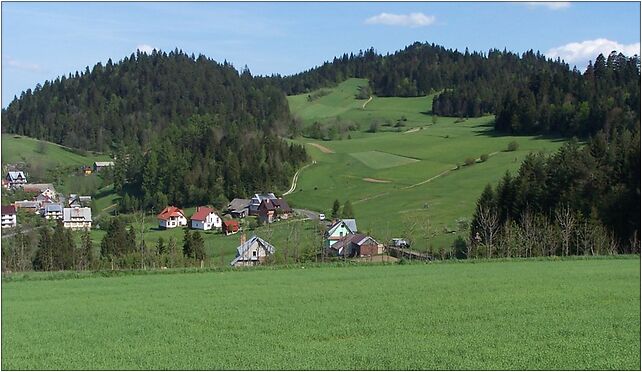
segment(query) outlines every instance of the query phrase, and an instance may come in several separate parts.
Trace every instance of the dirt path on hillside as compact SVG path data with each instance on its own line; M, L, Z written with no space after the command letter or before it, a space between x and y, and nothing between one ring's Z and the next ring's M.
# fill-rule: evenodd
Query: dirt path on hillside
M412 129L405 131L404 134L412 133L416 132L420 130L420 128L412 128Z
M317 148L324 153L334 153L334 151L322 145L315 143L308 142L308 144L309 144Z
M389 183L393 181L388 180L379 179L369 178L364 178L361 180L367 181L365 182L378 183Z
M283 194L283 196L289 195L290 194L295 191L297 184L298 178L301 171L311 165L316 164L316 161L314 161L310 164L308 164L299 169L294 175L290 189Z
M368 100L362 105L362 109L365 109L366 106L371 100L372 102L373 96L370 96Z

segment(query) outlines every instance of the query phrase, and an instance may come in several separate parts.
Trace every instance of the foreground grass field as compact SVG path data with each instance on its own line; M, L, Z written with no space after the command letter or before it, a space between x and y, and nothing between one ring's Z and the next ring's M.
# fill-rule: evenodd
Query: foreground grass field
M507 136L494 132L492 125L494 119L490 116L465 120L441 117L433 124L431 115L427 114L431 109L432 97L403 98L393 97L375 97L362 109L365 100L356 100L354 96L358 86L367 83L362 79L349 79L315 101L308 102L305 95L288 97L291 110L307 123L339 115L344 120L351 120L360 124L361 132L351 132L352 139L322 141L297 137L296 142L304 144L315 163L301 172L295 192L287 196L292 205L329 214L334 199L352 201L360 230L368 232L384 242L393 237L405 236L412 239L416 248L422 250L449 246L458 234L466 235L467 231L459 231L458 220L471 218L477 200L487 183L495 184L508 171L515 172L528 153L541 151L546 152L555 151L563 144L563 140L528 136ZM376 119L396 120L403 116L407 119L401 132L366 133L370 122ZM477 159L483 154L490 155L486 162L463 167L466 158ZM518 142L518 151L506 152L509 142Z
M2 369L388 369L558 369L640 369L640 258L631 259L499 262L448 264L371 266L138 276L68 280L11 282L2 284Z

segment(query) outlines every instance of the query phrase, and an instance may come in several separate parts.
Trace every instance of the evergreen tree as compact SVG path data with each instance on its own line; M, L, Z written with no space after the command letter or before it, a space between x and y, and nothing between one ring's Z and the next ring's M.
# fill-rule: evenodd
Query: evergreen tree
M342 218L354 218L354 213L353 209L352 204L348 199L344 204L343 209L341 215Z
M333 204L331 217L334 219L339 217L339 212L341 207L340 203L336 198Z

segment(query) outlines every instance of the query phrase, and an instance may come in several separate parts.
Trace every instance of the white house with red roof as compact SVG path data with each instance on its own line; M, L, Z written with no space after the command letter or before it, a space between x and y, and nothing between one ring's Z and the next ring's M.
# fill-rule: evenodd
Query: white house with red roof
M159 227L165 229L173 228L181 226L187 226L187 218L182 210L174 206L168 206L159 214L157 216L159 223Z
M219 229L222 227L222 221L220 217L216 214L214 209L203 206L197 208L197 210L191 218L191 227L194 229L206 230L210 230L214 228Z

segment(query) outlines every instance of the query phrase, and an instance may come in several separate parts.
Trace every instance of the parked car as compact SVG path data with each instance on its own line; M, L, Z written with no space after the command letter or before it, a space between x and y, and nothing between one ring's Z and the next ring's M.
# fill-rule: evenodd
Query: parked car
M391 246L399 248L409 248L410 246L410 244L405 239L401 238L393 238L391 241Z
M319 216L319 220L321 220L321 221L325 220L325 215L322 213L320 213Z

